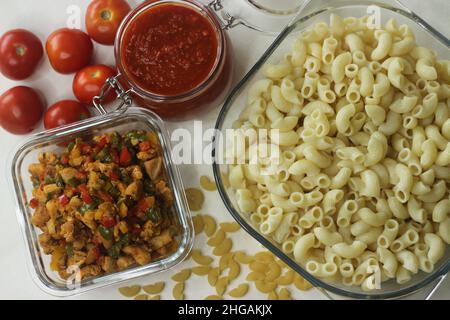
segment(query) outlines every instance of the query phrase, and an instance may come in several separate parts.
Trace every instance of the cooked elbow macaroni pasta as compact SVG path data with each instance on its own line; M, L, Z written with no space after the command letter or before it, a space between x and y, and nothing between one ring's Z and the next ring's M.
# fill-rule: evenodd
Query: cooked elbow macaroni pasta
M371 290L377 267L381 272L382 281L393 279L402 285L418 272L431 272L445 254L446 244L450 244L450 197L448 187L450 180L450 92L449 61L438 59L434 51L417 45L413 33L406 25L398 26L395 20L389 20L384 27L369 31L362 19L350 18L343 19L333 14L330 18L330 28L322 23L310 31L305 32L294 42L293 49L280 63L267 65L264 71L265 78L255 82L248 91L247 105L238 119L243 129L268 129L269 135L263 144L273 146L282 154L278 163L264 157L251 165L230 165L230 185L237 191L237 206L255 225L264 236L270 237L288 254L314 276L359 286L364 290ZM250 139L238 152L253 155L258 142Z

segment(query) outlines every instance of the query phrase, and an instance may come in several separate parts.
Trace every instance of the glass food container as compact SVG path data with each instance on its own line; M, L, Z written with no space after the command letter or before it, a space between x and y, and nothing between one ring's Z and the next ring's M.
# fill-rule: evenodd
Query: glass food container
M124 99L117 110L110 113L104 113L100 103L103 98L99 97L97 103L100 115L80 122L34 135L14 151L11 161L9 178L16 205L16 213L28 252L29 268L37 285L48 293L58 296L68 296L145 275L157 273L172 268L187 257L193 245L194 234L193 227L181 177L172 159L170 141L163 121L151 111L133 106L130 99ZM174 223L180 231L177 237L178 247L175 251L143 266L139 266L113 273L90 278L77 282L76 273L66 281L50 268L51 256L45 254L39 244L38 237L41 231L30 222L34 211L29 206L33 188L28 171L29 164L37 162L39 153L46 151L58 152L62 151L62 147L78 137L90 138L97 134L116 132L123 133L129 130L140 130L151 131L156 133L160 143L166 179L174 195L174 204L172 208L172 212ZM110 78L109 83L116 88L121 86Z
M216 124L216 129L221 132L231 129L238 116L246 105L248 91L251 84L262 77L262 66L267 63L278 63L290 49L293 42L300 32L319 22L328 22L330 14L334 13L343 17L360 17L371 13L374 5L378 6L382 23L391 18L396 18L400 24L408 24L416 35L417 41L420 45L434 49L440 58L448 58L450 54L450 41L415 14L406 8L399 2L376 2L359 0L355 1L338 0L336 1L310 1L304 4L303 8L306 15L301 12L298 17L291 21L252 68L231 92L226 101L218 117ZM248 215L241 214L236 203L235 192L225 185L222 175L228 173L228 165L223 163L220 157L225 153L224 144L219 143L220 139L216 136L213 154L215 161L213 165L213 170L220 194L228 210L238 223L253 237L330 298L383 299L399 298L419 291L430 285L437 286L443 282L450 269L450 247L447 246L445 256L437 264L433 272L429 274L421 272L413 276L411 281L401 286L392 280L382 284L381 289L367 292L356 286L349 287L339 283L327 282L311 275L302 267L296 263L291 255L286 255L276 243L261 233L251 222ZM324 7L318 8L317 2L321 3Z

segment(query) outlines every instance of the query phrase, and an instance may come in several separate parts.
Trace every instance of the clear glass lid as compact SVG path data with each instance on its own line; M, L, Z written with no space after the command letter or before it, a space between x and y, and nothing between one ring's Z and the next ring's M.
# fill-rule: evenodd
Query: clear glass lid
M226 29L232 28L238 25L242 25L258 31L270 34L277 34L282 31L287 24L297 15L310 0L215 0L210 2L209 6L219 13L221 18L224 23Z

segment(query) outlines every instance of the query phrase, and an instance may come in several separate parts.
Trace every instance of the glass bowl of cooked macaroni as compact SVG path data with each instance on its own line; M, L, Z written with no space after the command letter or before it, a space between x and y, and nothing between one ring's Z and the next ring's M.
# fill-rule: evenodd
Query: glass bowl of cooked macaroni
M448 273L450 266L450 200L449 196L450 168L450 63L450 41L413 13L381 3L369 3L365 1L330 1L329 6L292 21L231 93L219 115L216 127L221 134L216 135L213 167L220 194L228 210L247 232L314 285L335 295L351 298L376 299L396 298L410 294L436 283Z

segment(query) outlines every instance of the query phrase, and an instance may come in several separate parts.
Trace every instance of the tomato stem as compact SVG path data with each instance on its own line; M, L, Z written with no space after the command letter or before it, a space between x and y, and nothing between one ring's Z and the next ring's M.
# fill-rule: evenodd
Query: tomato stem
M26 51L26 50L23 46L20 46L16 47L16 52L18 56L24 56Z
M102 19L105 20L109 20L107 21L111 20L111 16L112 16L110 11L108 10L102 10L100 14Z

